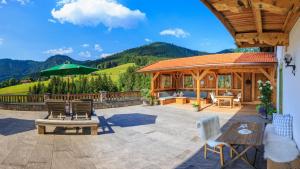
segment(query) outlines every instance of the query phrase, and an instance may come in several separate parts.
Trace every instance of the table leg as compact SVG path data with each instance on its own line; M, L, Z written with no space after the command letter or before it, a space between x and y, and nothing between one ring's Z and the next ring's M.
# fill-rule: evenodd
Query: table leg
M254 146L249 146L247 147L241 152L240 153L231 146L230 146L236 155L233 159L228 162L223 166L220 168L223 169L225 168L234 162L235 161L239 159L241 159L247 164L255 169L255 167L251 165L249 161L248 161L243 157L248 150Z

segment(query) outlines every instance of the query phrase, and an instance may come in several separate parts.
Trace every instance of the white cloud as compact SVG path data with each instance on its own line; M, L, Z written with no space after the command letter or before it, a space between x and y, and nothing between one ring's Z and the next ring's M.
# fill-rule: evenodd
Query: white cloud
M143 39L147 42L152 42L152 40L148 38Z
M4 5L8 4L8 1L15 2L17 2L22 5L26 5L26 4L30 3L30 0L0 0L0 4Z
M1 0L0 3L1 4L7 4L7 1L5 0Z
M82 44L81 47L85 48L89 47L89 44L85 43L86 44Z
M64 48L52 49L48 50L43 53L47 54L54 55L60 54L61 55L69 54L73 53L73 48L69 47L70 48L62 47Z
M104 51L103 50L102 48L99 44L95 44L94 47L95 51L100 52Z
M166 29L160 32L160 35L165 36L165 35L174 36L178 38L185 38L190 35L190 34L182 29L178 28L173 28L171 29Z
M25 5L31 1L29 0L17 0L17 3L18 1L21 5Z
M56 3L59 9L52 9L51 13L53 17L61 23L69 22L75 25L94 26L98 26L96 25L102 24L110 29L119 27L124 28L129 28L133 27L140 21L144 20L147 15L139 10L132 10L121 4L116 1L118 0L62 0Z
M102 53L100 56L100 58L105 58L109 56L113 55L113 53Z
M82 51L84 52L80 52L79 55L79 56L87 58L90 58L91 57L91 53L88 51Z
M55 23L57 23L57 21L53 19L48 19L48 22Z
M4 42L4 39L2 38L0 38L0 44L1 46Z

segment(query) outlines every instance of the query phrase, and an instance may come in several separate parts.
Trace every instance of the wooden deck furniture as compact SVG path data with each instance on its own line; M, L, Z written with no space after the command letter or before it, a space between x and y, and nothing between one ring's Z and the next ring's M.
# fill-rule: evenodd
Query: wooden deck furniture
M187 103L187 99L189 98L185 97L176 97L175 99L177 104L186 104Z
M91 118L92 113L93 109L92 105L92 101L88 100L89 101L72 101L72 109L73 119L77 120L78 119L86 119L86 120Z
M233 108L233 102L234 96L215 96L216 100L217 98L217 103L218 107L228 107ZM226 102L227 100L229 102L229 106L222 105L222 103Z
M65 101L55 100L49 100L45 102L47 103L46 104L48 109L49 119L62 119L66 117L66 106L67 106Z
M224 168L232 163L238 159L242 159L243 161L251 166L255 166L255 161L251 164L247 158L246 154L249 149L254 148L257 150L257 146L258 146L262 145L264 132L264 124L255 123L251 122L237 122L239 123L234 123L231 127L218 138L217 141L222 142L224 142L230 145L231 151L231 156L232 158L234 154L236 156L234 157L221 168ZM241 134L238 132L242 129L247 129L252 131L252 133L248 134ZM244 149L242 151L238 151L237 147Z
M90 127L91 129L91 135L97 135L98 131L99 120L97 116L92 116L90 120L72 120L71 118L63 120L56 120L42 119L38 119L35 121L36 127L37 125L38 134L45 134L46 132L46 126L60 127L64 127L68 128L77 127L81 128L84 127Z

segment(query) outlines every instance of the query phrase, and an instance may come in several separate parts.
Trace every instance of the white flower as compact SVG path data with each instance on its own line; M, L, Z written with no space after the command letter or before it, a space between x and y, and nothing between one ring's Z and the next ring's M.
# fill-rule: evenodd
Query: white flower
M262 85L265 86L266 86L266 82L265 84Z
M271 84L270 81L266 81L266 84Z
M259 90L262 90L262 87L259 87Z
M258 80L257 83L261 84L263 82L260 80Z
M273 90L273 87L271 85L270 90Z

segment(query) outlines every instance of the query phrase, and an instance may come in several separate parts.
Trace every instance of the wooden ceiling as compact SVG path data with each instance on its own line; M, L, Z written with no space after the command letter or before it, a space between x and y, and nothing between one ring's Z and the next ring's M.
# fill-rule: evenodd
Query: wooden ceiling
M208 7L225 26L234 38L236 43L239 47L255 47L282 46L287 46L289 42L289 33L297 21L300 15L300 0L200 0Z

